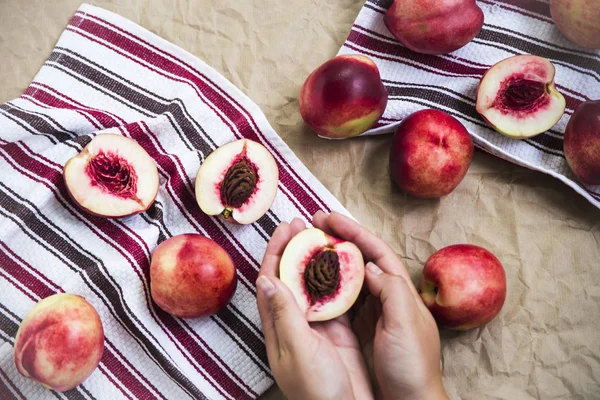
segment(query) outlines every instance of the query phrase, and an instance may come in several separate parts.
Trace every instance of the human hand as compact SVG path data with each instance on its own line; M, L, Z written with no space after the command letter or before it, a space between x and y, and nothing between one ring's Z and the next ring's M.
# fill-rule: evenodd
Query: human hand
M385 399L448 399L442 384L440 365L440 343L439 334L435 321L421 300L404 265L397 255L388 245L365 228L348 218L338 213L326 214L319 212L313 218L314 226L330 234L354 243L361 251L367 263L365 274L365 280L369 294L364 300L363 304L356 307L353 325L361 344L367 363L371 367L378 385L378 397Z
M288 241L306 227L303 221L296 219L290 224L284 222L276 229L267 247L257 281L257 302L265 338L269 363L277 384L288 399L372 399L373 395L368 373L357 338L352 330L348 314L329 321L308 323L290 290L277 278L280 259Z

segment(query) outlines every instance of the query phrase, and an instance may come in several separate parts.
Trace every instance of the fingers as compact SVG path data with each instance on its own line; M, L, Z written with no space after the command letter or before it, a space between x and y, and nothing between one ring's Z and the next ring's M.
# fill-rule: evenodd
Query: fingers
M276 277L278 274L278 267L281 256L290 239L306 227L302 220L295 218L290 224L283 222L277 227L270 240L266 248L265 252L259 273L259 276L263 275Z
M390 330L401 329L408 324L418 316L420 311L418 303L411 290L412 283L409 284L403 276L386 273L375 264L371 262L368 262L366 268L365 280L370 293L381 301L384 328Z
M313 218L313 224L317 223L319 228L325 227L329 229L332 234L340 238L354 243L361 251L367 261L372 261L382 270L387 273L402 276L409 285L412 294L417 298L418 294L410 276L402 261L398 256L386 243L371 232L353 220L337 212L333 212L328 216L321 212L317 212Z
M291 352L298 348L302 345L302 341L308 336L310 328L291 291L278 279L274 277L264 275L257 278L257 303L265 337L266 346L270 357L279 357L282 352Z

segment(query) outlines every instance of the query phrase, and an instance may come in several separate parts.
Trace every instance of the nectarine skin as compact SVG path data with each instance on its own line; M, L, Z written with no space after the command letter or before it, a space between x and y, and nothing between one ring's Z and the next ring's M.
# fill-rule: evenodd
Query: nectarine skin
M387 28L398 41L408 48L418 53L438 55L450 53L464 46L474 38L480 31L483 25L484 17L483 11L479 8L474 0L396 0L384 15L384 22Z
M495 256L487 250L475 245L460 244L446 247L436 252L426 261L421 279L418 286L421 297L426 305L440 325L455 330L468 330L485 324L492 320L500 311L506 298L506 278L503 266Z
M215 314L227 305L233 296L237 285L237 274L232 260L227 252L213 240L198 234L181 234L173 237L159 244L152 254L150 270L151 282L151 294L153 299L159 307L170 314L184 318L194 318L203 317Z
M453 117L441 111L429 109L415 112L404 119L398 127L393 139L389 161L391 177L402 190L413 196L421 198L438 198L449 194L463 179L472 160L474 149L473 143L467 131L461 123Z
M15 340L14 359L18 371L24 376L32 379L45 386L60 392L73 389L90 376L100 361L104 348L104 331L99 315L93 307L82 296L63 293L50 296L38 302L25 317L20 326Z
M376 65L370 58L360 55L340 55L326 62L311 73L301 88L299 100L300 113L305 122L319 135L330 138L345 138L355 136L366 131L379 120L385 110L388 98L386 89L381 81L379 71Z
M600 0L550 0L550 12L553 20L560 32L572 42L580 46L591 49L600 49Z
M583 102L576 109L567 124L564 137L564 150L567 161L574 173L585 183L593 185L600 185L600 100Z

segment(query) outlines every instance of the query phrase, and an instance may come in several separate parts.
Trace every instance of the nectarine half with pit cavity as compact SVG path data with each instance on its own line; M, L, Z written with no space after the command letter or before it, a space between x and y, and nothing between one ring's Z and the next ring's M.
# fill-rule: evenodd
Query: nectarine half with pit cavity
M425 264L422 276L418 284L418 290L424 303L441 326L456 330L466 330L481 326L489 322L500 312L506 297L506 278L504 268L500 262L492 253L481 247L473 245L459 244L443 248L431 255Z
M89 377L99 364L104 350L104 331L99 315L92 305L79 295L63 293L50 296L38 302L25 316L17 332L14 348L14 359L17 370L24 376L32 379L51 389L61 392L73 389Z
M69 194L77 205L89 212L96 215L108 217L122 217L140 213L145 211L151 206L158 192L159 179L156 165L153 160L143 148L134 141L121 135L105 133L96 135L84 148L78 155L68 160L64 167L63 174L65 184Z
M337 56L321 65L308 76L301 89L299 100L299 107L302 118L311 129L322 137L337 139L352 137L361 134L373 126L384 113L388 98L387 91L381 80L379 71L375 63L368 57L356 54Z
M364 262L360 250L352 243L335 238L316 228L311 228L302 231L292 238L286 247L280 261L279 272L281 281L290 288L300 308L305 314L308 321L323 321L335 318L349 310L356 300L362 287L364 279Z
M544 132L553 127L560 119L564 113L566 103L564 97L557 90L554 83L555 69L552 63L544 58L532 55L518 55L506 59L492 66L484 75L480 82L477 93L476 110L495 130L510 138L528 138Z
M151 295L155 303L163 310L173 315L184 318L192 318L203 317L215 314L229 303L235 292L237 281L237 276L234 264L228 253L218 244L211 239L199 234L181 234L168 239L159 244L152 253L150 269L151 289Z
M276 196L279 176L277 164L269 151L263 145L248 139L242 139L223 145L208 155L198 170L195 183L195 193L198 204L202 211L209 215L218 215L230 222L245 224L253 223L265 214L271 206Z

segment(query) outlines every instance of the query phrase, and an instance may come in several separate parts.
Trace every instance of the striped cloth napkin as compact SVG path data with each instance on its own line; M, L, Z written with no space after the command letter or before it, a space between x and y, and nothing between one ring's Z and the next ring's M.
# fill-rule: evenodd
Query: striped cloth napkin
M339 203L307 170L273 130L258 107L227 80L197 58L122 17L85 4L74 15L47 61L21 97L0 106L0 385L1 399L152 399L254 399L272 385L255 299L255 280L267 242L277 225L298 216L307 221L316 210L345 212ZM105 331L105 351L99 367L82 385L61 395L19 375L13 363L13 343L22 318L36 302L59 291L83 295L99 312ZM95 217L79 209L69 198L61 175L64 162L80 152L96 133L112 131L137 140L157 162L160 179L159 193L153 206L144 214L116 220ZM196 231L214 239L229 252L238 270L238 288L230 306L213 318L184 320L170 316L153 305L149 291L149 258L156 245L170 236ZM280 179L278 195L269 212L253 225L235 226L203 214L195 202L193 179L203 159L218 146L243 137L262 143L273 155L279 167Z
M578 104L583 101L600 99L600 51L586 50L575 46L562 36L553 23L549 10L548 0L478 0L478 4L484 11L485 21L482 31L466 46L448 55L432 56L417 54L402 46L391 34L383 23L383 17L393 0L367 0L352 28L350 33L339 54L361 53L372 58L378 66L384 83L388 89L389 99L386 111L376 126L364 134L391 133L405 116L424 108L436 108L447 112L459 119L469 131L477 147L516 164L554 176L570 186L600 209L600 186L582 185L571 172L563 154L563 136L567 122ZM548 58L556 67L556 86L566 99L566 112L559 122L550 130L538 136L524 140L509 139L490 128L475 110L475 100L478 84L483 74L495 63L516 54L532 54Z

